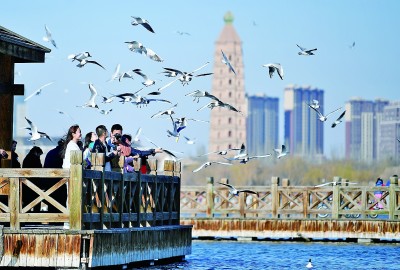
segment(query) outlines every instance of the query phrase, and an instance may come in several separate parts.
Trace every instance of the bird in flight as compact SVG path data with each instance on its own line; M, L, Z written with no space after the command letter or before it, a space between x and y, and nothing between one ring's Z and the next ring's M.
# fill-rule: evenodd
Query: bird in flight
M55 82L52 82L48 83L42 86L38 89L35 91L30 95L23 100L26 101L30 99L31 98L36 95L40 95L42 91L42 89L54 83Z
M209 161L202 164L202 165L194 170L193 171L193 172L197 172L207 167L212 165L213 164L218 164L231 166L233 164L229 163L214 161Z
M308 105L310 108L317 112L319 118L318 118L321 122L325 122L326 121L328 116L333 113L341 109L343 107L340 107L329 113L325 115L324 115L317 109L316 109L313 107L309 105Z
M331 127L333 128L337 126L338 124L342 122L342 118L343 118L346 112L346 111L347 110L343 111L341 115L335 120L337 121L334 121L334 124L333 122Z
M166 110L162 111L160 111L157 113L151 116L151 118L156 117L163 115L171 115L176 113L172 110L176 107L177 107L178 104L175 104L175 105Z
M54 47L57 48L56 42L55 41L52 37L52 36L51 32L47 26L46 24L45 26L46 36L43 37L43 40L47 42L51 42Z
M355 47L355 41L348 47L351 49Z
M88 107L95 108L99 109L98 105L95 103L95 99L97 95L97 91L93 85L94 84L89 84L89 89L91 93L91 95L89 99L85 104L81 106L77 106L77 107L81 107L83 108Z
M91 57L90 53L86 51L87 52L76 53L78 54L72 54L68 55L67 59L72 59L72 61L78 60L78 61Z
M274 149L275 153L276 151L277 157L279 160L282 157L286 156L289 152L287 150L285 145L282 145L280 149L278 148L279 149Z
M316 49L318 48L311 49L307 49L300 46L296 44L300 49L301 51L297 53L300 55L308 56L310 55L314 55L314 51L318 50Z
M230 71L232 71L236 76L236 73L228 58L226 56L222 50L221 49L222 57L223 57L222 62L228 66Z
M94 64L99 66L105 70L105 69L102 65L97 62L92 60L88 60L85 58L86 59L78 60L79 62L77 65L77 67L81 68L85 66L85 65L89 63Z
M192 145L196 143L196 138L191 139L191 138L184 136L185 140L186 138L186 143Z
M227 155L229 151L237 150L241 150L237 148L232 148L228 149L219 151L211 152L201 155L198 157L207 155L212 154L223 155Z
M257 195L258 193L254 191L246 189L242 190L238 190L233 186L232 185L219 182L219 184L226 186L229 188L229 193L234 196L238 196L240 192L256 194Z
M141 83L146 87L148 87L155 84L155 81L150 79L143 73L142 73L141 69L134 69L133 72L140 76L144 79L144 82Z
M29 133L31 136L32 137L28 140L31 141L35 141L41 138L46 138L52 141L51 139L46 133L38 131L38 129L36 125L31 121L25 117L26 120L30 126L31 127L24 128L31 131L31 133Z
M274 72L276 71L281 79L282 81L283 79L284 73L281 64L277 63L271 63L263 65L263 67L268 67L269 71L269 75L271 79L272 77Z
M138 17L130 16L133 18L131 22L132 25L134 26L141 25L149 31L153 33L155 33L154 31L147 20L140 17Z
M341 183L343 182L331 181L333 182L329 182L314 186L315 187L321 187L330 185L333 186L345 184L350 184L354 185L359 183L355 182L349 182Z
M218 98L206 91L197 90L195 91L187 94L184 96L190 96L194 97L193 101L196 101L197 99L197 103L199 103L200 97L206 97L210 98L214 100L219 100Z

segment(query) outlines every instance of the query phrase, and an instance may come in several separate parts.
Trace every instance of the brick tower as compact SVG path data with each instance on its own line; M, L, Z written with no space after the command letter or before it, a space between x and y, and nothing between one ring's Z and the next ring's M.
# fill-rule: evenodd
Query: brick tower
M233 15L229 12L224 15L225 24L217 41L215 42L214 65L212 85L212 93L222 101L231 105L243 113L243 115L239 113L231 111L225 108L214 108L211 112L209 142L209 152L224 150L230 148L240 148L241 144L246 142L246 126L247 102L245 94L244 79L244 69L242 55L242 43L233 25ZM222 50L234 68L236 75L222 62L222 55L221 50ZM213 158L212 154L209 158Z

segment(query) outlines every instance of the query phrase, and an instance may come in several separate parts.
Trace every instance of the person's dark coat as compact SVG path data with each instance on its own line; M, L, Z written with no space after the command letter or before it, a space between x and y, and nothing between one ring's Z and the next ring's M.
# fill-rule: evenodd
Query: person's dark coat
M49 151L46 156L45 159L43 168L62 168L63 163L63 159L61 155L62 147L63 146L57 146Z

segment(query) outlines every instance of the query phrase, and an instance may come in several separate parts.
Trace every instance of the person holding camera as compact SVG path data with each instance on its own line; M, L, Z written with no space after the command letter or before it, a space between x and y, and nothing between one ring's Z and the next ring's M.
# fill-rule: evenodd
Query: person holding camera
M7 153L4 149L0 149L0 159L7 159L8 158L8 154Z

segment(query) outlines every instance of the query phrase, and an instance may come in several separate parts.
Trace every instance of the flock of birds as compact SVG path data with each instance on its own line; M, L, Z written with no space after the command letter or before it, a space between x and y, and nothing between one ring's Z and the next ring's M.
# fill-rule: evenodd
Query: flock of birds
M143 79L142 83L143 87L136 91L117 94L111 94L108 96L101 95L101 104L108 104L113 103L116 99L121 104L132 104L138 107L147 106L151 103L155 102L173 104L168 99L156 98L154 97L161 95L165 90L179 80L183 86L187 85L194 79L200 77L208 76L214 74L209 72L203 73L198 72L210 63L206 63L191 71L185 71L177 68L163 67L162 74L168 78L173 78L170 82L160 87L155 91L151 91L144 95L140 94L146 89L158 83L142 70L138 68L123 72L121 70L120 64L117 65L114 72L108 81L116 81L121 82L121 80L132 79L137 76ZM209 153L203 155L215 154L223 156L224 161L207 161L192 172L197 172L214 164L231 166L235 161L244 164L253 159L269 157L271 154L260 155L256 156L250 156L247 152L244 144L239 148L235 148ZM153 114L150 118L165 118L170 120L171 128L167 130L167 136L175 138L177 142L181 136L182 131L186 129L190 121L197 122L209 123L209 121L196 119L186 116L174 117L179 104L175 104L171 107ZM211 110L217 107L223 108L233 112L238 113L244 116L244 114L233 106L206 91L196 90L184 95L193 98L193 102L199 103L200 99L209 99L208 103L197 109L197 112L207 108ZM142 44L140 41L135 40L133 41L125 41L129 50L135 53L143 55L156 62L163 62L163 59L149 47ZM90 93L89 99L83 104L75 107L98 109L99 113L107 115L111 113L113 109L101 109L98 99L100 95L93 83L89 83L88 86ZM105 69L103 65L92 59L92 55L89 51L85 51L68 55L67 57L70 61L75 62L77 67L82 68L89 64ZM26 129L30 130L31 142L43 138L51 139L49 135L42 131L39 131L36 125L30 119L25 118L29 125ZM321 114L319 100L313 100L312 103L308 104L309 108L316 112L318 119L322 122L326 122L329 115L341 109L341 107L325 115ZM282 81L284 77L283 66L279 63L270 63L262 66L269 69L267 70L271 79L275 71ZM151 33L155 33L148 20L140 17L132 17L131 26L142 26ZM221 49L221 61L236 75L235 67L229 60L225 53ZM25 98L25 102L41 94L43 89L53 84L55 82L50 82L45 84ZM309 56L314 55L318 48L308 49L304 48L296 44L300 50L298 54L304 56ZM274 151L278 160L289 153L286 146L284 145ZM42 39L49 42L57 49L57 46L47 25L45 25L46 36ZM344 111L332 124L332 128L339 124L344 116L346 111ZM187 136L183 136L188 144L195 144L195 139L188 138ZM137 142L141 140L139 138L141 130L140 127L133 142ZM230 151L237 151L237 154L232 157L225 157ZM59 111L60 114L68 115L66 112ZM155 145L150 139L146 138L151 143ZM189 33L182 32L181 35Z

